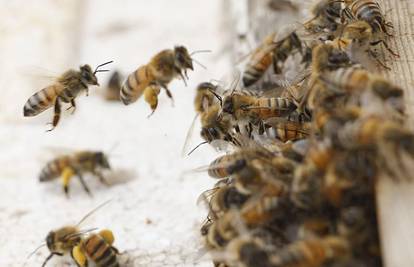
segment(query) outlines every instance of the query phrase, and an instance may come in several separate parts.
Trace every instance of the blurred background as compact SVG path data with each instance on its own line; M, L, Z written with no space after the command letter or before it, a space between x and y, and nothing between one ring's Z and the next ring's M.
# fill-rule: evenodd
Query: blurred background
M28 266L40 266L49 253L45 246L27 260L29 253L42 243L50 230L79 221L85 214L108 199L112 199L111 203L87 220L85 227L111 228L116 236L115 246L121 251L126 251L128 264L143 266L211 266L211 262L203 256L198 228L207 211L195 203L199 194L215 183L201 174L184 172L209 163L216 155L212 148L204 145L189 157L181 157L181 150L187 132L194 117L193 100L196 87L200 82L223 78L230 66L227 25L223 19L229 15L221 0L198 1L188 0L163 1L125 0L121 1L97 0L60 0L10 1L0 0L0 89L0 144L2 151L0 155L0 186L2 190L0 205L0 266L21 266L26 261ZM175 80L169 85L175 100L174 108L163 90L160 95L158 108L151 118L146 119L151 109L142 99L128 106L115 102L104 101L103 90L112 72L97 74L102 88L91 87L89 96L80 95L77 99L77 109L73 116L65 111L57 128L51 132L45 132L53 115L53 108L35 117L23 117L23 105L31 95L53 82L53 78L70 68L77 68L83 64L97 65L110 60L115 62L107 67L127 75L160 51L178 44L186 46L190 51L209 49L213 53L199 54L195 58L205 65L207 70L195 65L195 70L189 74L188 87L180 80ZM108 188L98 182L96 178L86 174L85 178L94 196L86 195L77 179L72 179L69 200L64 195L60 181L39 184L38 177L41 168L57 154L80 149L101 150L110 154L110 162L114 170L108 179L111 184ZM47 266L74 266L69 258L56 258L51 260ZM191 142L192 147L199 143L199 128L196 124Z

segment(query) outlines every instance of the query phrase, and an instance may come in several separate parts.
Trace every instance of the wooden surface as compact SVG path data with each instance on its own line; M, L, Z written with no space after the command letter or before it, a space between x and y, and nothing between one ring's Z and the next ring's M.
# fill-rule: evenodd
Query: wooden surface
M382 248L384 257L385 266L390 267L414 267L414 184L406 182L396 183L390 181L386 179L381 179L378 186L377 201L378 205ZM400 58L396 59L389 57L386 61L391 68L390 72L384 72L384 75L400 86L405 90L406 106L407 112L409 116L408 125L411 129L414 129L414 101L413 97L414 79L414 0L382 0L378 2L386 13L387 20L391 20L395 28L395 37L389 42L394 50L400 54Z
M398 183L393 182L388 179L381 179L377 189L381 242L385 267L414 267L414 184L406 181ZM400 54L400 58L395 58L383 51L384 60L391 70L380 73L405 89L406 108L409 118L406 125L414 130L414 12L414 0L379 0L378 2L385 13L387 19L393 23L395 35L389 42L392 49ZM272 15L265 11L265 0L248 0L247 18L239 16L235 18L236 23L243 25L248 25L248 29L242 28L235 28L236 34L243 29L244 39L240 39L235 46L235 58L239 58L249 52L244 43L248 43L250 47L254 47L267 34L273 31L277 31L279 26L303 20L304 13L300 12L296 16L282 17ZM234 9L243 10L243 1L228 0ZM299 7L310 7L310 0L300 4Z

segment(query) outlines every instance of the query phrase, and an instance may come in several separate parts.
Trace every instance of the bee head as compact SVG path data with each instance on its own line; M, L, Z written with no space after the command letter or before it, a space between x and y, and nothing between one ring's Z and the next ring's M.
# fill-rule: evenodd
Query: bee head
M214 127L203 127L200 134L203 139L210 143L211 142L214 140L220 139L220 132Z
M54 231L50 231L47 236L46 238L46 242L48 249L52 252L56 251L55 242L54 242L56 234Z
M183 69L189 69L193 70L193 61L187 49L183 46L177 46L174 48L175 60L175 64L178 68Z
M227 96L229 97L226 97L223 101L222 111L226 113L233 114L234 112L234 106L232 96Z
M97 78L91 67L87 64L80 67L81 77L81 78L86 84L95 85L99 85Z
M96 152L95 155L95 157L97 164L103 168L110 169L110 165L108 159L104 153L102 152Z

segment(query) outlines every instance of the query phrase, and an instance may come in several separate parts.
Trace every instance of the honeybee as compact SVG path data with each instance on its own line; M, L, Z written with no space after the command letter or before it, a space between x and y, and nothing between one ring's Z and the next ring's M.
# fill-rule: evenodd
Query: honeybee
M302 53L302 43L295 31L293 32L286 37L276 43L275 46L273 53L273 65L274 71L277 75L282 73L282 69L281 64L283 64L286 60L290 54L296 50Z
M230 184L225 184L223 185L217 185L211 190L206 191L199 197L199 201L202 200L208 203L210 217L213 219L220 217L226 212L232 208L239 208L247 201L250 196L239 191L234 185Z
M195 53L190 54L184 46L177 46L173 49L169 49L161 51L152 58L148 64L141 66L127 77L121 88L121 92L120 93L122 102L126 105L133 103L143 94L147 95L151 95L151 101L148 101L151 103L152 113L156 110L157 94L155 88L161 88L165 89L167 96L173 100L173 96L168 88L168 84L179 75L186 85L187 73L187 69L193 70L193 60L190 56ZM146 91L150 89L150 93Z
M102 151L82 151L74 153L73 155L65 155L57 158L49 162L41 171L39 178L40 183L53 180L61 176L63 181L63 188L66 195L68 197L69 189L69 183L72 177L75 175L79 178L84 189L89 195L91 193L83 178L82 174L89 172L97 176L102 183L107 185L108 184L101 172L102 169L110 169L108 158Z
M297 107L294 101L290 98L276 97L259 97L248 91L242 91L240 92L232 92L231 94L224 97L222 103L222 110L220 114L220 120L225 115L229 115L237 121L247 121L253 124L262 124L262 121L273 117L283 117L287 116L294 111Z
M100 69L98 68L111 63L114 61L110 61L105 63L98 65L93 72L92 69L88 64L81 66L79 71L71 69L62 74L56 81L55 83L41 90L30 97L25 104L23 113L25 117L35 116L46 110L54 105L54 116L51 124L52 128L47 131L52 131L57 125L60 119L61 109L61 102L72 104L68 109L73 108L72 114L75 111L76 107L75 99L81 91L85 91L88 96L88 87L91 85L99 85L96 75L96 73L109 71Z
M242 76L242 80L245 87L249 87L255 83L261 78L272 63L273 60L272 55L275 44L274 40L276 36L276 33L272 33L267 36L259 46L253 51L251 56L249 60L246 65L245 69Z
M336 31L339 25L339 21L341 17L342 6L340 1L324 0L320 0L312 9L311 11L314 16L313 18L304 23L305 29L312 32L317 33L322 32L325 28L332 32Z
M105 99L109 101L120 101L121 78L121 76L120 72L116 71L111 75L111 76L108 83L106 87L105 95Z
M357 19L366 21L371 26L374 33L381 32L389 36L393 36L388 30L388 28L393 28L392 24L386 21L378 3L373 0L346 0L347 5L345 9L343 10L342 15L346 17L351 20ZM341 18L344 20L345 18Z
M47 262L54 256L62 256L70 254L74 260L81 267L87 266L85 255L81 253L83 248L79 247L85 241L95 246L96 241L90 242L89 239L94 240L96 235L101 237L109 243L112 243L114 239L111 230L103 230L96 234L92 234L85 239L85 235L94 231L98 229L97 228L82 230L79 227L85 220L95 212L110 202L111 201L106 201L87 214L75 225L68 225L49 232L46 238L46 242L37 248L29 257L35 253L40 248L46 245L50 252L49 256L45 260L41 267L46 266ZM106 251L110 248L102 246L99 250L92 254L88 254L89 257L97 263L103 262L100 260L96 262L96 256L100 255L106 259L112 258L110 251ZM96 265L99 266L108 266L106 265ZM119 265L110 265L114 267ZM94 258L90 256L95 256Z
M236 228L235 230L234 222L235 218L233 212L230 211L225 213L220 217L215 220L210 226L207 233L206 238L205 236L207 246L212 249L216 249L223 248L234 238L239 235Z

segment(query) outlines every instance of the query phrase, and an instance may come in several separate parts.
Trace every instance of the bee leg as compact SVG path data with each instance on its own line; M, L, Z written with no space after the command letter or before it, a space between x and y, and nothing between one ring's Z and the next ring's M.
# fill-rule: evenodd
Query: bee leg
M71 102L71 106L66 109L67 110L69 110L73 108L73 110L71 114L75 114L74 113L76 109L76 104L74 99L72 99Z
M382 40L375 41L370 43L370 45L374 46L380 44L378 43L382 43L389 53L390 53L394 56L396 57L400 57L399 54L398 54L391 49L385 41L381 39Z
M63 256L63 254L54 252L53 252L47 257L42 265L42 267L46 266L47 262L54 256L56 255L57 256Z
M173 108L174 106L174 99L171 92L166 85L162 85L162 87L165 89L167 96L171 99L172 103Z
M88 262L86 257L84 253L82 251L80 245L74 246L71 252L71 256L72 258L75 262L78 267L86 267L88 266Z
M69 167L66 167L62 172L62 174L63 186L66 197L69 197L69 183L74 174L75 173L73 169Z
M108 186L110 185L104 177L102 173L98 171L95 171L92 173L98 177L100 182L105 185Z
M384 63L380 60L379 60L377 56L373 51L369 50L368 51L369 55L370 55L374 58L378 65L379 65L384 68L388 70L391 70L391 68L390 68Z
M87 193L88 195L92 196L91 192L88 187L84 180L84 179L82 175L79 171L76 171L76 174L80 181L84 189Z
M53 130L57 125L60 119L61 107L60 100L59 96L55 101L54 113L53 122L48 124L52 124L52 128L46 131L48 132Z

